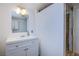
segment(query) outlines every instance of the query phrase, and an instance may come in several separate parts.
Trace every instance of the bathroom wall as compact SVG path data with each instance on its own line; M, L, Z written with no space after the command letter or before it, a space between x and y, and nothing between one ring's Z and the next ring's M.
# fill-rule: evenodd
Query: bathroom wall
M7 3L9 4L5 3L4 4L0 4L0 55L5 55L5 47L6 41L8 37L15 37L23 35L27 35L27 33L15 33L17 34L12 33L11 28L11 14L12 10L14 10L17 5L20 5L25 7L25 9L26 7L29 13L29 18L27 26L28 26L28 30L30 31L35 29L34 26L34 17L35 17L34 13L35 13L33 9L32 8L28 8L27 5L28 4L17 4L9 3L11 4Z
M74 27L73 25L74 29L73 28L74 32L73 30L74 35L73 37L74 39L74 52L78 53L79 55L79 7L78 6L74 6L73 13L74 21L73 19L74 23Z
M65 45L64 40L64 4L55 4L57 3L53 4L40 12L37 12L35 16L37 18L35 19L36 25L36 31L38 36L40 40L40 55L45 56L63 56L64 54L64 43Z
M4 55L5 45L5 41L9 31L9 27L8 27L10 23L9 19L9 15L10 16L8 12L10 11L9 7L5 5L1 4L0 5L0 55Z

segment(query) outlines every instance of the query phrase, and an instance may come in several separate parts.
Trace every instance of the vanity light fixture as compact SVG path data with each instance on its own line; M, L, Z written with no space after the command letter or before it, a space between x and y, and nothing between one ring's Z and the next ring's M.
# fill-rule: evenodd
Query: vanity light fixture
M28 13L25 8L20 7L18 6L15 11L16 13L24 16L24 15L28 15Z
M20 14L21 10L21 8L20 7L16 7L15 12L17 13L15 14Z
M26 15L26 10L24 9L21 10L21 15Z

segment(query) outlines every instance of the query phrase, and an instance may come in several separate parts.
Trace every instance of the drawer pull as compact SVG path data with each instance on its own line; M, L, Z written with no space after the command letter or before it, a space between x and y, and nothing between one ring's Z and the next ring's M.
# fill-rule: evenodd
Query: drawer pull
M17 44L16 47L18 47Z
M29 49L27 48L24 49L25 51Z

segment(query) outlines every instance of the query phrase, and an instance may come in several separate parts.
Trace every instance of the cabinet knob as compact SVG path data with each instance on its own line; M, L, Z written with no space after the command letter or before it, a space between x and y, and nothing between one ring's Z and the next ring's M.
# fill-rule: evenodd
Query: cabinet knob
M17 44L16 47L18 47Z

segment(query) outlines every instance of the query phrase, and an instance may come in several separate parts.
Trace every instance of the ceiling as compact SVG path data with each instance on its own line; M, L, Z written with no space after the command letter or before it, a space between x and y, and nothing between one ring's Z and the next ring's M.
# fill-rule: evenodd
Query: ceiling
M30 8L37 9L37 10L51 3L0 3L0 4L1 7L5 6L9 7L7 6L15 5L13 6L18 5Z
M30 8L34 9L39 10L50 4L51 3L25 3L27 4L23 4L25 5L29 8Z
M39 10L45 7L45 6L51 4L49 3L27 3L26 5L29 7L33 8L37 10ZM75 7L79 8L79 3L67 3L68 5L72 7L77 6Z

